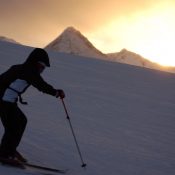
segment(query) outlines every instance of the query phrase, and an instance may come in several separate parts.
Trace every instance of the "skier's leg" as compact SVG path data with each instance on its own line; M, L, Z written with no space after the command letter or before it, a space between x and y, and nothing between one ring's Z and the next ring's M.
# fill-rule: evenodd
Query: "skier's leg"
M0 150L0 154L4 156L13 156L15 152L17 147L19 144L26 126L27 120L25 116L16 104L11 103L3 102L3 105L1 105L2 109L0 109L0 112L1 120L3 124L5 130L1 143Z

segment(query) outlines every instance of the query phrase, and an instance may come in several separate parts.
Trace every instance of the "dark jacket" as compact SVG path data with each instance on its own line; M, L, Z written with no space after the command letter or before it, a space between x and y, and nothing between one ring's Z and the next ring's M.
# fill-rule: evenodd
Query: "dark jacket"
M31 85L38 89L38 90L51 95L56 95L56 89L55 89L50 85L44 81L42 77L41 77L37 67L37 63L40 62L41 62L45 63L48 67L50 66L49 59L49 58L46 52L42 49L37 48L33 50L25 62L22 64L12 66L12 67L2 74L0 76L0 98L1 100L5 92L9 87L10 89L10 85L17 80L25 80L27 83L28 84L26 88L24 88L22 92L19 92L19 95L25 92L26 89Z

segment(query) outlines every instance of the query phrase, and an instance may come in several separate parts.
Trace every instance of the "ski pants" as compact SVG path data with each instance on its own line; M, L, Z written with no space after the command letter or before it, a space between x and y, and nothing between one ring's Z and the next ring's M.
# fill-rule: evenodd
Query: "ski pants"
M23 113L19 108L17 105L17 103L12 103L8 102L0 101L0 116L2 123L4 127L4 134L1 141L0 150L0 155L5 156L14 156L15 153L18 146L20 142L25 129L27 123L27 119Z

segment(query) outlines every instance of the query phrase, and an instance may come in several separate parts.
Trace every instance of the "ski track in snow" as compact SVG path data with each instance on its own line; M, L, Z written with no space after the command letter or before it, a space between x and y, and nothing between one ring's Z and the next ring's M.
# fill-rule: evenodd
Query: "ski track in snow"
M43 74L44 79L55 87L64 89L66 93L65 103L68 110L75 133L85 162L88 165L86 169L81 168L81 164L64 110L60 100L42 93L31 87L24 95L24 99L28 101L29 105L25 106L20 106L28 118L28 124L19 149L32 163L63 169L68 167L69 171L67 174L74 175L175 175L175 76L174 74L117 63L104 61L90 58L80 57L73 55L54 52L48 52L51 59L51 68L48 68ZM21 46L4 42L0 42L0 73L4 72L10 65L24 62L30 52L33 48ZM17 169L0 166L0 175L27 175L28 173ZM0 137L3 133L2 124L0 124Z

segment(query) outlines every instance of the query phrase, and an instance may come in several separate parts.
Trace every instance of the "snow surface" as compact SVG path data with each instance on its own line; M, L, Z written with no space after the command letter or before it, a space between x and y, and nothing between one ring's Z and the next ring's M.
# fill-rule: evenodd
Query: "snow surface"
M84 160L87 165L86 169L81 168L81 164L62 104L60 100L48 95L40 93L35 89L31 87L24 96L24 99L28 101L29 105L20 107L28 117L28 125L21 143L19 149L31 162L59 168L67 168L71 170L66 174L75 175L175 175L175 76L174 74L123 64L111 62L55 52L48 52L51 59L51 67L44 72L43 78L55 87L64 89L66 93L65 101L71 120ZM10 65L24 62L32 48L11 44L4 42L0 42L0 73L4 72ZM0 175L28 175L24 171L0 166ZM3 128L0 123L0 135L3 135Z

